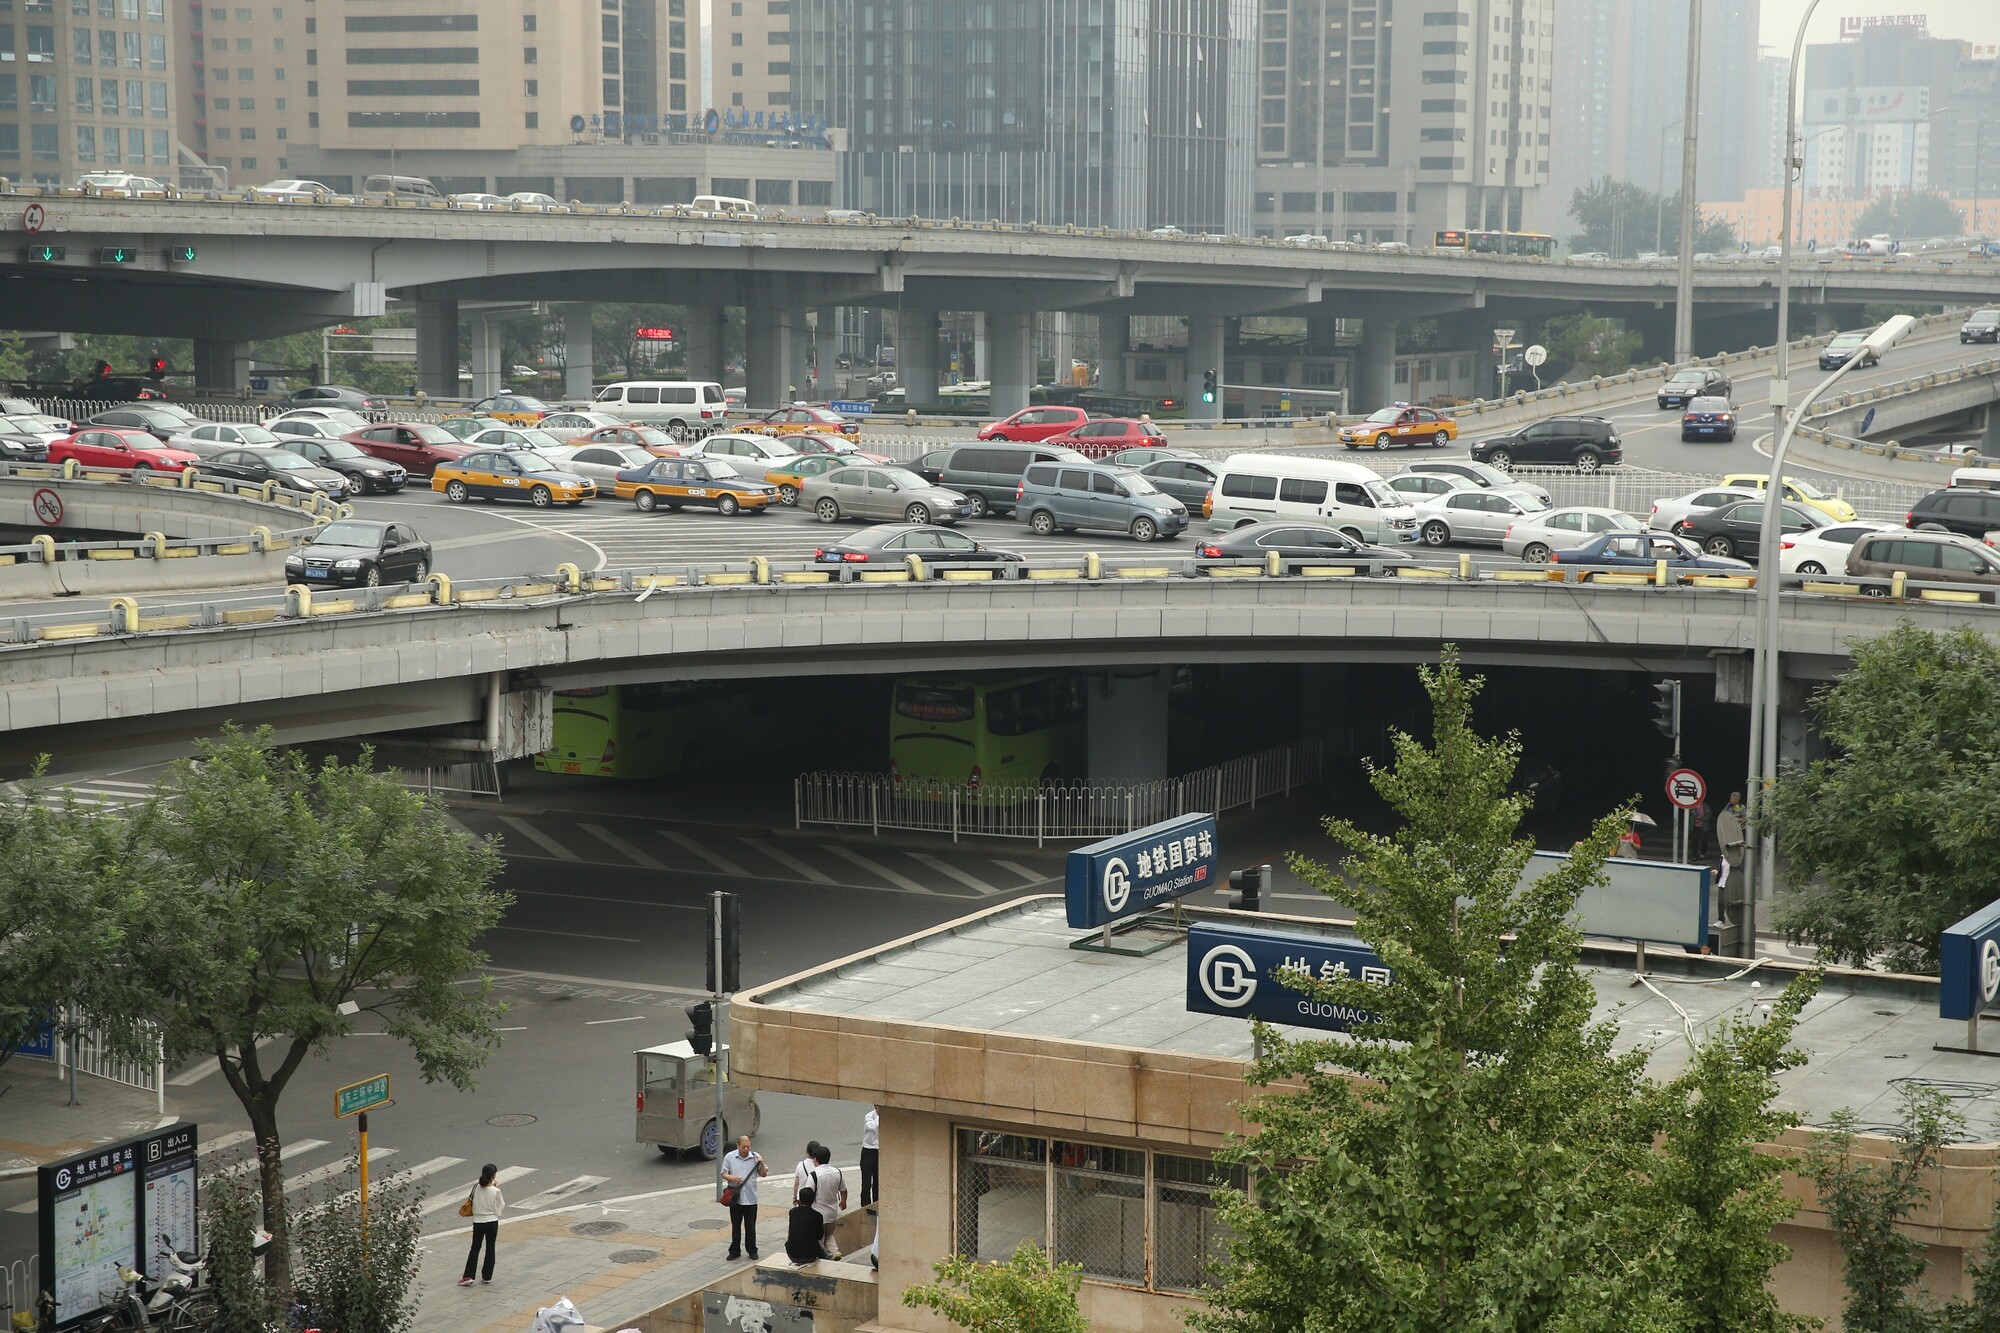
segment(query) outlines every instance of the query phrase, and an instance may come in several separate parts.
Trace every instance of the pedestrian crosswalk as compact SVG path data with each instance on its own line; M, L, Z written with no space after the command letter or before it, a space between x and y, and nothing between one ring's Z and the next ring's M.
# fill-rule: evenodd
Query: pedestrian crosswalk
M131 808L142 804L153 789L151 783L127 781L103 777L94 778L65 783L59 779L48 779L32 783L8 784L16 790L32 788L44 802L59 806L66 797L80 806L113 809Z
M1049 888L1060 881L1060 869L1053 860L1036 867L1031 849L1005 858L974 851L928 851L867 844L865 851L831 839L739 836L675 827L657 821L607 815L585 820L561 811L514 814L462 806L453 812L453 821L470 833L498 835L505 857L644 871L954 897L990 898Z

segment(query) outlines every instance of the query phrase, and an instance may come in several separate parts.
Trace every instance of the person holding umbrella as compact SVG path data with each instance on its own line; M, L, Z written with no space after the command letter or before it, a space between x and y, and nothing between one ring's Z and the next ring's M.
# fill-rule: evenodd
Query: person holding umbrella
M1641 855L1641 838L1638 830L1640 826L1651 827L1655 826L1655 821L1649 816L1635 810L1628 817L1628 827L1620 834L1614 856L1635 859Z

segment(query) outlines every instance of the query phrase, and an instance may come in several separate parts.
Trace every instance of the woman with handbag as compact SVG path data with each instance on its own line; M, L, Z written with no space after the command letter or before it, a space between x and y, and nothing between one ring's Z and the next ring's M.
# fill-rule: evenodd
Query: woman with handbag
M740 1136L734 1149L721 1160L721 1171L725 1186L719 1200L730 1210L731 1238L727 1258L733 1260L741 1258L745 1250L752 1261L759 1259L756 1231L759 1178L768 1175L768 1165L752 1149L751 1136L745 1134Z
M496 1181L497 1165L489 1163L483 1166L477 1182L459 1208L459 1215L472 1219L472 1239L463 1274L458 1286L471 1287L482 1244L486 1248L481 1282L491 1284L495 1269L498 1225L505 1203Z

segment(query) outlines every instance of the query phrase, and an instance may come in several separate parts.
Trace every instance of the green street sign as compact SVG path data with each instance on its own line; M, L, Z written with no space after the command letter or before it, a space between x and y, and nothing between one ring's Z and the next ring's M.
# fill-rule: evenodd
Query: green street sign
M365 1081L345 1086L337 1090L335 1096L335 1114L338 1119L360 1113L390 1101L390 1076L385 1073Z

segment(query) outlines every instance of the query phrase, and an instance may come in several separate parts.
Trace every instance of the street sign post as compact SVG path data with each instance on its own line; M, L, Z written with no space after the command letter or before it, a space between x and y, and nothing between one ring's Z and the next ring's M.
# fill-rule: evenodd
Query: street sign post
M390 1076L385 1073L358 1083L346 1085L335 1092L335 1118L357 1115L359 1204L364 1244L366 1235L369 1177L368 1109L390 1103Z
M1706 798L1706 784L1700 774L1689 768L1676 768L1667 775L1666 793L1671 803L1681 810L1692 810L1702 805Z

